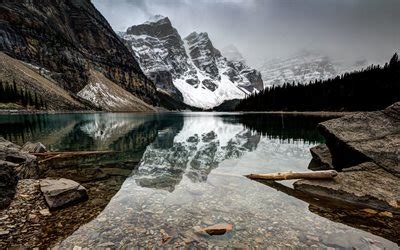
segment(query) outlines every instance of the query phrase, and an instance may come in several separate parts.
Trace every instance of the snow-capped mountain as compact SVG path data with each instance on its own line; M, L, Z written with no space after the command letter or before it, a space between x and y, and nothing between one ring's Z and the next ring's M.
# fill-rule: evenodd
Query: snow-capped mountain
M306 50L303 50L286 58L279 58L266 61L259 66L258 69L261 73L264 84L264 87L269 87L275 85L282 85L286 83L296 82L301 83L308 83L311 81L320 80L324 80L335 77L344 73L360 69L367 66L368 61L364 59L360 59L353 63L346 63L342 61L336 61L325 55L319 52Z
M284 59L275 59L267 61L258 68L262 75L265 87L276 85L282 85L285 83L297 82L302 83L307 83L311 81L328 79L334 77L339 73L334 64L329 57L321 55L322 54L306 51L302 51Z
M226 100L243 98L247 95L263 88L263 84L260 73L241 62L228 60L213 45L207 33L192 33L183 40L167 17L157 15L145 23L128 28L126 32L120 34L132 51L146 75L156 83L158 89L191 106L202 108L211 108L220 104Z

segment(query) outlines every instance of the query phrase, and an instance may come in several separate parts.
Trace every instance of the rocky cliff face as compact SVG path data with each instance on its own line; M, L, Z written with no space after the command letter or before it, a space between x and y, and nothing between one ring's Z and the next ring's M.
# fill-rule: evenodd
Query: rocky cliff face
M156 104L156 90L154 85L142 72L138 64L104 18L95 8L89 0L22 0L2 2L0 6L0 50L17 59L34 65L44 69L49 72L49 76L65 89L76 94L88 84L91 69L96 70L126 90L150 104Z
M225 58L213 45L207 33L199 33L193 32L183 40L168 18L161 16L155 16L150 20L142 24L130 27L126 32L120 35L132 49L135 57L139 62L140 66L147 76L151 78L156 84L158 89L166 92L189 105L202 108L210 108L220 104L226 100L237 98L244 98L246 95L258 90L262 89L262 82L261 75L256 71L246 66L244 62L232 61Z

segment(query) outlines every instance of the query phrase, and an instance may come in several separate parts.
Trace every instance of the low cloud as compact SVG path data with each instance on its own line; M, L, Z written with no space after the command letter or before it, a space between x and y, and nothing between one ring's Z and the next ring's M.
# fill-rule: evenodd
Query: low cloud
M354 61L366 58L369 62L380 63L388 59L395 51L400 49L400 17L398 13L400 9L400 1L394 0L329 0L325 1L315 0L168 0L93 0L94 4L107 19L115 30L120 31L125 30L130 26L145 22L151 15L160 14L169 17L182 36L186 35L193 31L204 31L208 32L216 47L220 48L229 44L234 44L251 63L255 64L260 61L276 57L284 57L303 49L316 50L340 60Z

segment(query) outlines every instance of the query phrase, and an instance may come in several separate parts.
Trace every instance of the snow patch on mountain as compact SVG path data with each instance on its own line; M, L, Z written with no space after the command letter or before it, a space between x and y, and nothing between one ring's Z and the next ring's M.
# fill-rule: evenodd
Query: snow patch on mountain
M146 111L155 110L154 108L138 98L134 96L130 93L107 78L101 73L93 70L90 71L89 83L82 89L77 93L77 96L91 103L95 106L103 109L109 111Z

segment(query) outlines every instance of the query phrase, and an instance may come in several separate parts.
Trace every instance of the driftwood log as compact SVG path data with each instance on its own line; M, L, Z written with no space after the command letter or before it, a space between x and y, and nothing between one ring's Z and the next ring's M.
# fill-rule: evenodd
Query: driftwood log
M326 170L324 171L302 172L282 172L266 174L252 174L246 175L247 178L255 180L268 180L275 181L280 180L301 179L331 179L338 175L337 171L333 170Z

